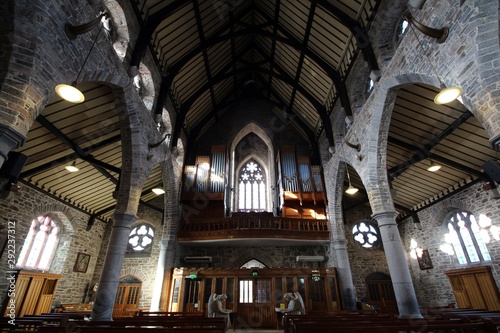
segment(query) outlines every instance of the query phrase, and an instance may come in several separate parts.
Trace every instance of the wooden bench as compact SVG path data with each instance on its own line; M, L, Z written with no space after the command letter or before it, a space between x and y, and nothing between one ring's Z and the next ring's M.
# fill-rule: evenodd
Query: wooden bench
M135 317L148 316L159 316L176 317L180 316L181 317L193 317L191 316L199 317L203 317L205 313L201 312L171 312L151 311L147 311L139 310L139 311L135 313Z
M423 332L435 331L448 332L456 332L457 328L465 332L476 332L480 330L484 332L496 332L496 328L493 331L492 324L481 320L472 321L460 318L447 319L441 318L431 318L399 319L371 316L342 315L322 316L313 316L303 315L301 316L290 316L286 318L285 327L285 332L290 333L316 333L326 331L351 332L410 332L414 331Z
M37 332L56 333L68 333L72 332L85 333L146 333L144 332L153 333L224 333L225 329L221 328L201 327L202 328L184 327L171 328L153 327L148 327L146 332L144 327L97 327L83 326L75 327L74 329L66 327L51 327L43 326L38 328Z
M459 323L442 321L440 322L432 322L416 326L410 323L391 323L387 322L375 324L373 323L368 323L362 324L354 322L348 322L336 324L332 323L315 324L299 322L295 324L295 333L312 333L332 331L343 332L355 332L385 333L392 332L396 333L407 332L417 332L421 333L434 332L438 331L441 332L453 333L459 330L466 333L475 333L480 332L496 333L496 330L493 331L488 329L487 325L483 322L467 323Z
M61 304L59 310L61 312L70 312L87 313L91 313L93 305L94 304L88 303L83 303L79 304Z

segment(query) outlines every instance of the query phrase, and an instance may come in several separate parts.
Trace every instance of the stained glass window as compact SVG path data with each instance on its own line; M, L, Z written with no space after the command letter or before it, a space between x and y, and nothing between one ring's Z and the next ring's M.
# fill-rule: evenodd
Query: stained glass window
M354 226L352 231L353 233L354 240L359 243L362 247L366 248L370 248L377 247L380 243L379 239L379 235L377 230L375 226L371 223L367 221L360 221Z
M262 167L254 160L250 160L240 171L239 180L239 194L238 207L240 212L248 212L253 211L260 212L266 210L266 183Z
M26 237L16 265L19 267L42 270L47 270L50 266L54 254L57 247L60 236L60 228L56 222L48 215L41 215L32 220L30 229Z
M451 216L447 224L449 233L446 238L452 245L460 265L461 264L476 263L492 260L487 249L483 231L478 224L475 218L471 213L464 211L458 211Z
M139 252L144 251L151 248L153 242L154 236L154 229L150 226L146 224L141 224L131 229L129 237L128 248L134 252Z

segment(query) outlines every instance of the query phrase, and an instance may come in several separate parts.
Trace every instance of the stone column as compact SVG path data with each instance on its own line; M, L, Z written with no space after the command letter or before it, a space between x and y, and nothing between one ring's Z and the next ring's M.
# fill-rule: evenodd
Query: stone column
M398 213L392 211L374 214L372 217L377 220L382 240L390 274L399 311L399 318L421 318L421 316L412 281L408 265L405 255L405 251L402 244L398 228L395 219Z
M112 320L112 314L118 286L123 262L127 246L132 224L136 221L137 217L134 215L116 212L114 215L114 223L111 231L110 238L101 276L92 311L91 320Z
M165 274L167 256L167 252L169 244L169 239L164 239L159 242L160 250L155 279L153 294L151 302L150 311L160 311L161 290L163 289L164 274Z
M356 300L354 291L354 287L352 278L352 274L348 257L347 246L347 240L343 239L336 239L338 240L333 240L331 244L337 261L337 266L336 268L339 286L340 296L342 303L342 309L348 310L352 310L356 309Z

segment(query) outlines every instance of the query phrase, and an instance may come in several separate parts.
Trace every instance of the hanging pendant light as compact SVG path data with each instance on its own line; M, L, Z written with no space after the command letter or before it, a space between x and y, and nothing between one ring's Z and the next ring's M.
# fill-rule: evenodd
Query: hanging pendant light
M431 160L433 159L429 159L430 161L430 165L427 169L428 171L433 172L434 172L438 171L441 167L441 165L437 164L436 163Z
M56 93L63 99L72 103L81 103L85 101L85 97L83 93L76 87L80 75L91 53L94 46L97 41L99 36L102 29L102 25L101 25L88 53L79 71L75 80L70 84L58 84L55 88ZM79 35L90 31L96 27L102 22L103 18L108 18L109 14L106 12L101 12L99 16L95 19L90 22L78 26L74 26L70 24L65 24L65 32L69 39L75 39Z
M79 169L76 165L76 160L70 165L65 166L65 169L69 172L73 172L71 173L79 171Z
M347 174L349 186L348 187L345 191L346 194L352 195L358 192L360 190L352 185L348 169L347 165L346 167Z
M165 191L161 185L160 186L153 188L152 191L154 193L157 195L160 195L165 194Z
M440 84L440 92L435 96L434 101L437 105L445 104L449 103L457 99L461 96L462 92L462 88L457 86L448 87L443 83L438 75L436 70L429 58L422 45L413 27L415 27L418 31L431 38L435 38L438 43L443 43L447 39L449 31L448 27L444 27L440 29L437 29L426 26L413 18L411 15L407 15L405 18L409 24L410 28L418 42L418 46L422 49L423 54L429 63L434 74L437 78Z

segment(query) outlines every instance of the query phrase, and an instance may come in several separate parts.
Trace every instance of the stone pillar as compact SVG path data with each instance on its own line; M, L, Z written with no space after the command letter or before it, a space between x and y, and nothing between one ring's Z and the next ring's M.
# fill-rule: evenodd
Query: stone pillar
M392 211L374 214L372 217L377 220L382 240L390 274L399 311L399 318L421 318L421 316L412 281L408 265L405 255L405 251L402 244L398 228L395 219L398 213Z
M335 257L337 261L337 265L336 269L339 286L340 296L342 303L342 309L347 310L352 310L356 309L356 300L354 291L354 287L352 278L352 274L349 261L347 249L347 240L343 239L339 239L337 240L333 240L331 244L335 253Z
M159 244L160 250L157 267L154 286L153 294L151 302L150 311L160 311L161 290L163 289L164 273L165 273L167 256L167 252L169 244L169 239L163 239Z
M137 217L131 214L115 212L114 217L114 223L111 231L110 238L101 276L92 311L91 320L112 320L112 314L118 286L123 262L127 246L132 224L136 221Z

